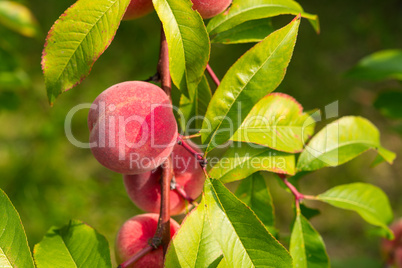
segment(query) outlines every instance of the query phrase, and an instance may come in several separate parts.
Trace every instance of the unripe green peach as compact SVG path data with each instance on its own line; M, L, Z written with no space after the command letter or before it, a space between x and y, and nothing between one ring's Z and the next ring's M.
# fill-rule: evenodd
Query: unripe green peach
M115 245L116 256L118 263L122 263L126 261L135 254L146 247L154 236L157 228L159 214L148 213L150 214L143 214L133 217L124 223L117 234ZM164 263L163 256L163 249L160 247L144 256L135 263L128 267L132 268L162 268ZM170 233L171 239L180 226L177 222L170 218Z
M114 85L101 93L92 104L88 117L88 125L90 132L90 147L95 158L104 166L116 172L124 174L138 174L150 171L161 165L171 153L177 138L177 125L173 113L169 98L161 88L150 83L138 81L130 81Z
M152 0L131 0L131 1L127 9L123 18L125 20L129 20L138 18L146 15L152 11L154 9L153 6Z
M159 168L154 171L136 175L124 175L124 181L125 187L129 196L135 205L144 211L157 213L159 211L161 199L161 194L160 181L162 173L162 168ZM205 176L202 169L194 156L187 151L183 146L176 145L172 151L174 177L178 186L182 188L188 197L194 200L201 194L205 180ZM175 190L170 190L170 215L176 215L181 213L184 211L186 204L186 200ZM201 153L201 151L187 141L195 150Z
M221 13L226 10L229 6L231 4L232 0L191 0L193 3L193 9L197 10L204 19L212 18L213 17Z

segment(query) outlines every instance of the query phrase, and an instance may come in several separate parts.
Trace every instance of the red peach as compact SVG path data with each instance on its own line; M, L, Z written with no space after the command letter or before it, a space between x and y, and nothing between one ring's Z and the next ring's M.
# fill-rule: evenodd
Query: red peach
M147 212L159 213L161 198L160 180L162 173L162 169L159 168L154 171L136 175L124 175L124 181L125 187L129 196L136 206ZM201 194L205 180L205 176L202 169L194 156L187 151L182 145L176 145L173 150L172 154L173 160L174 177L177 183L184 191L188 197L194 200ZM176 215L182 213L186 205L186 200L175 190L170 190L170 215ZM200 153L202 152L194 145L187 141L187 143Z
M193 9L198 11L202 17L202 18L206 19L211 18L221 13L226 10L229 6L231 4L232 0L191 0L193 3Z
M147 246L155 234L157 227L158 219L159 215L150 213L148 214L143 214L133 217L124 223L117 234L115 246L116 256L118 263L121 263L126 261L135 254ZM164 263L163 256L163 249L160 247L144 256L135 263L128 267L133 268L140 267L155 268L162 268ZM170 218L170 234L172 238L180 226L177 222Z
M154 9L153 6L152 0L131 0L131 1L128 7L123 18L123 20L129 20L138 18L146 15L152 11Z
M399 220L393 223L390 227L394 234L394 240L390 240L384 239L382 241L381 248L382 254L384 258L389 265L394 265L397 267L402 267L402 219L399 219Z
M138 81L131 81L117 84L103 91L94 101L88 114L88 125L90 132L90 147L95 158L104 166L116 172L124 174L137 174L150 171L161 165L171 153L177 138L177 125L173 113L169 98L161 88L150 83Z

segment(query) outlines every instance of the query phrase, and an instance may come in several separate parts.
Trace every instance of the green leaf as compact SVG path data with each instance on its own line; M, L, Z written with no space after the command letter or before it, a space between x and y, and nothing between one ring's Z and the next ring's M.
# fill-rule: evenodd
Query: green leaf
M253 174L247 178L241 181L235 193L235 195L251 209L257 216L267 228L273 227L275 223L274 208L271 195L264 179L262 175L258 172Z
M2 24L10 29L15 31L25 36L30 37L34 37L38 35L38 24L34 16L29 9L25 6L19 3L12 1L0 1L0 24Z
M276 151L268 148L252 144L240 143L234 143L231 147L224 155L216 165L215 164L208 174L213 178L218 179L225 183L243 179L258 171L269 171L282 174L294 175L295 171L295 156L292 154Z
M274 30L271 19L267 18L268 19L262 19L247 21L232 28L226 31L215 34L211 40L212 43L233 44L246 43L259 42L263 40L267 36L273 32Z
M391 50L384 50L377 52L365 57L359 61L357 65L350 70L346 75L348 77L361 79L368 80L372 80L395 79L402 80L402 49L393 49Z
M379 95L374 103L374 107L378 109L381 113L383 115L390 118L395 119L401 119L402 117L402 110L400 106L402 102L402 92L398 91L387 91L389 92L384 92L379 94Z
M271 17L286 14L298 15L299 13L303 17L308 19L316 31L319 32L319 24L317 15L305 13L300 5L296 2L292 0L234 0L229 10L217 16L210 20L207 26L207 29L213 39L215 35L233 28L238 25L247 21Z
M291 23L279 30L274 32L243 55L229 70L224 77L220 85L213 96L208 108L203 124L203 128L201 132L203 144L207 144L206 152L210 151L217 146L222 144L229 140L253 107L261 98L275 90L283 79L295 45L298 29L300 22L300 17L296 17Z
M326 251L324 242L319 234L308 221L304 216L300 214L298 210L298 214L294 223L290 241L290 253L294 261L294 267L303 268L313 268L330 267L329 262L328 256Z
M368 120L361 117L347 116L339 119L328 125L313 137L299 157L297 167L298 171L310 171L329 166L337 166L349 161L370 149L376 149L378 152L387 162L392 163L395 157L395 154L383 148L380 143L380 135L378 129Z
M169 59L171 76L174 83L188 98L192 99L197 86L200 83L209 59L210 48L209 37L202 19L198 12L192 9L192 4L190 0L153 0L155 9L159 17L162 22L169 48Z
M206 210L213 232L215 238L221 246L225 260L230 267L273 267L277 268L284 267L288 268L292 266L292 260L289 254L283 246L271 235L252 211L243 203L234 196L220 181L207 179L204 188Z
M181 112L180 121L183 130L190 132L190 130L197 130L194 132L198 132L202 126L202 119L203 119L212 96L211 90L209 86L208 81L204 75L203 78L198 86L192 99L187 98L184 94L181 95L180 102L180 110Z
M55 23L49 32L43 53L42 60L42 67L45 77L45 82L50 103L53 104L57 96L79 84L89 73L94 63L98 58L108 47L112 41L130 0L78 0L75 4L70 7Z
M303 107L292 97L282 93L272 93L260 100L252 109L242 124L230 140L239 141L250 142L269 147L273 149L286 152L295 153L302 151L306 141L314 134L315 120L306 113L303 113Z
M392 232L387 225L393 220L393 215L389 201L387 197L381 189L370 184L362 183L353 183L335 187L317 196L318 200L328 203L336 207L357 212L361 217L369 223L382 228L387 232L389 239L393 236Z
M68 224L60 228L52 227L48 232L40 243L35 245L34 252L35 263L37 268L60 267L97 267L102 268L107 267L111 267L111 261L109 247L107 240L104 237L91 227L80 221L72 220Z
M23 226L20 217L18 213L5 193L0 188L0 260L0 267L9 268L15 267L22 268L27 268L34 267L34 265Z
M166 255L165 263L165 267L186 267L190 268L197 267L207 267L209 268L216 267L222 257L222 252L218 243L213 236L212 230L207 218L204 199L200 204L185 218L180 228L171 242Z

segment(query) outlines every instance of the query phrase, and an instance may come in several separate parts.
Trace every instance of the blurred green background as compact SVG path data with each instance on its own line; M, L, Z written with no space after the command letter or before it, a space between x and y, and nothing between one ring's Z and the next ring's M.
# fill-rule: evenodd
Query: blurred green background
M71 218L83 220L106 236L112 246L117 229L127 219L140 212L127 197L120 175L103 168L92 156L90 150L74 147L65 136L64 121L67 114L76 104L91 103L100 92L112 85L122 81L146 79L155 73L158 59L160 25L155 14L133 21L122 23L111 46L95 64L89 77L78 86L62 95L51 109L48 103L40 66L41 54L46 34L54 22L75 0L20 1L30 8L38 20L41 33L37 38L24 37L0 25L0 90L0 186L8 195L20 214L27 233L30 246L38 243L51 225L64 225ZM369 82L347 79L343 74L365 56L379 50L393 48L402 48L402 0L375 0L329 1L307 0L299 2L307 12L320 15L321 34L317 35L307 21L303 19L293 58L284 81L277 90L294 96L307 110L324 107L335 101L339 101L339 115L361 115L372 121L381 131L383 145L400 155L402 151L402 139L395 129L400 122L384 118L372 105L378 92L402 87L397 81ZM378 266L380 258L378 237L374 235L373 229L355 214L315 203L308 203L311 207L320 208L321 215L313 219L312 223L323 236L330 257L336 267L360 267ZM300 183L302 192L309 194L318 194L331 187L339 184L359 181L372 183L382 188L389 195L396 218L402 216L401 174L402 164L398 156L393 166L382 164L374 168L368 167L375 156L375 152L370 152L338 168L327 168L306 176ZM290 233L289 226L293 217L291 205L292 196L279 187L273 177L268 177L268 183L271 188L277 215L277 227L284 233L284 237ZM212 45L211 65L219 77L223 77L226 71L251 45ZM84 142L88 140L87 110L81 110L73 117L72 130L77 139ZM292 17L283 16L274 20L274 26L279 27L289 22ZM1 75L14 71L18 78Z

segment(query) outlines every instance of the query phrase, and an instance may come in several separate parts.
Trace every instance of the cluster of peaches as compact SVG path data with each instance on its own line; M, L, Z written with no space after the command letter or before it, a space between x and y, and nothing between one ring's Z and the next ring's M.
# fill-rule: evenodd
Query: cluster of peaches
M91 151L97 160L110 170L123 174L125 188L130 198L137 207L148 213L131 218L122 226L117 236L116 245L116 254L119 262L124 262L148 244L148 240L153 237L157 228L161 199L161 189L162 165L170 156L173 164L173 181L170 193L170 215L177 215L186 211L186 205L201 194L205 176L203 171L196 158L182 146L177 143L178 133L177 125L169 98L161 88L153 84L139 81L130 81L117 84L103 91L94 101L88 114L88 123L90 134ZM163 267L162 249L158 249L139 260L134 267ZM171 219L171 235L180 227L177 222ZM187 142L197 153L202 153L194 144Z
M161 199L161 191L162 165L170 156L173 164L173 176L170 193L170 215L177 215L186 211L186 206L194 200L201 194L205 178L203 170L195 156L184 147L178 144L178 131L169 96L159 87L151 83L138 81L130 81L114 85L102 92L94 101L88 114L88 125L90 132L90 138L91 150L95 158L104 166L113 171L123 174L124 184L128 194L135 205L147 213L133 217L124 223L118 232L115 246L117 259L119 263L125 262L146 247L155 234L158 223ZM227 9L232 0L193 0L193 9L197 10L204 19L213 17ZM138 18L147 14L153 10L152 0L132 0L129 5L124 16L125 20ZM128 267L163 267L163 255L162 248L157 248ZM178 223L171 219L170 224L170 233L172 237L179 227ZM195 153L202 153L194 144L187 142L187 146L191 147Z

